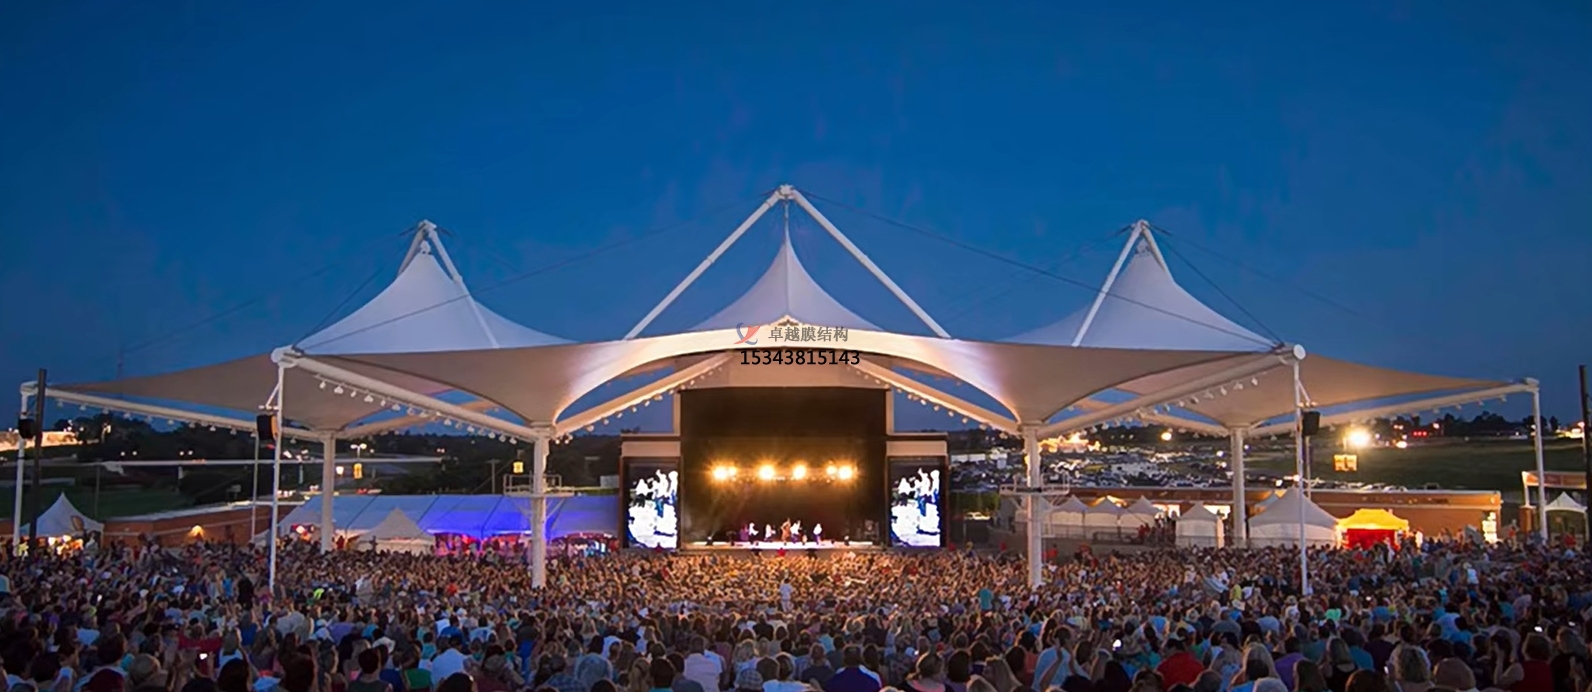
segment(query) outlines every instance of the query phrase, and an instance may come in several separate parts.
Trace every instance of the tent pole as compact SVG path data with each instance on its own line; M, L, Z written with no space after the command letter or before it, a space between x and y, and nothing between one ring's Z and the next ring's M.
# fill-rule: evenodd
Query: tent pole
M1092 302L1090 308L1070 344L1075 347L1080 345L1099 310L1129 258L1132 256L1133 249L1140 236L1147 234L1147 222L1140 220L1133 224L1129 237L1105 281Z
M257 431L254 437L253 461L251 468L250 524L248 540L252 541L253 537L258 535L257 524L257 502L259 486L258 479L258 469L260 458L260 451L261 441Z
M625 335L624 340L633 339L641 332L703 273L753 225L783 197L783 187L773 193L725 239L661 301L639 322Z
M949 334L913 299L825 216L806 199L799 190L790 185L782 185L776 193L797 203L900 301L932 331L941 338L951 338Z
M1037 425L1025 424L1020 427L1023 436L1028 490L1028 507L1029 513L1026 532L1026 551L1029 588L1039 588L1043 583L1043 526L1046 519L1046 500L1037 492L1044 482L1038 438Z
M20 546L22 519L23 495L27 439L21 435L19 429L14 492L13 527L11 539L13 555L18 554L14 551ZM30 403L30 396L26 391L21 394L21 402L19 410L19 418L27 417Z
M1306 438L1303 433L1303 403L1300 397L1300 371L1299 362L1295 361L1292 366L1295 400L1294 417L1295 421L1296 465L1296 490L1299 509L1299 558L1301 585L1300 592L1302 596L1310 594L1308 567L1308 551L1305 521L1305 504L1308 500L1303 493L1305 448Z
M273 423L273 474L271 506L268 534L269 555L268 572L268 587L274 600L275 594L278 548L277 524L280 519L279 504L281 485L281 470L284 436L281 431L286 427L282 415L284 410L285 392L285 365L278 361L275 415Z
M1233 429L1230 434L1231 442L1231 460L1230 467L1232 474L1233 505L1229 515L1232 519L1233 526L1232 535L1232 547L1247 547L1247 509L1245 489L1245 431L1241 429Z
M543 427L533 441L532 488L532 587L536 589L545 588L547 573L547 537L546 533L547 511L546 465L549 452L551 429Z
M330 552L334 547L333 506L336 494L336 437L329 434L323 438L323 454L321 486L322 501L320 523L320 547L323 552Z
M1544 452L1542 433L1543 429L1539 390L1534 387L1532 391L1533 429L1534 449L1537 478L1537 502L1539 534L1543 544L1547 545L1549 538L1547 519L1547 506Z

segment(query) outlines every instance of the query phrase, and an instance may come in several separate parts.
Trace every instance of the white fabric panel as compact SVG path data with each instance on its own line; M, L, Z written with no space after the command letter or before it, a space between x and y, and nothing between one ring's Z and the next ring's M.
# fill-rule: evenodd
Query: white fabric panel
M1124 508L1119 519L1119 526L1132 529L1153 524L1160 511L1154 505L1144 498L1140 497L1128 507Z
M426 251L418 254L395 280L373 299L346 317L299 342L298 349L309 355L331 355L357 353L388 353L486 349L496 347L508 348L562 343L566 341L517 324L481 306L461 285L450 277L433 255Z
M1075 496L1068 495L1067 499L1053 507L1048 517L1052 536L1068 538L1083 537L1084 529L1088 507Z
M432 539L412 518L401 509L393 508L382 521L375 526L361 534L361 539L394 540L424 540L428 542Z
M1580 513L1584 513L1587 509L1566 493L1562 493L1546 505L1546 509L1550 511L1568 511Z
M1180 514L1176 527L1176 544L1181 547L1221 547L1223 543L1223 528L1220 516L1200 503L1194 505Z
M103 531L104 524L89 517L77 509L63 492L54 503L37 518L38 528L37 535L44 537L71 535L78 535L86 531ZM24 536L30 532L30 525L24 525L21 532ZM73 520L75 516L82 525L79 529Z
M1248 535L1252 547L1298 546L1300 533L1300 503L1304 504L1304 531L1306 546L1333 546L1338 542L1337 518L1319 507L1296 489L1291 489L1267 503L1260 513L1250 517Z
M1085 526L1091 528L1119 528L1123 510L1113 499L1108 498L1090 507L1084 517Z
M1489 388L1503 386L1505 382L1429 375L1363 365L1316 355L1310 355L1300 362L1300 378L1314 405L1319 409L1411 395ZM1230 428L1243 428L1293 412L1295 404L1292 393L1292 378L1287 369L1281 368L1258 376L1251 382L1240 383L1242 388L1228 387L1226 394L1199 401L1187 409ZM1203 370L1213 372L1221 368L1213 365L1189 368L1179 372L1152 375L1124 384L1120 389L1134 394L1149 395L1200 377Z
M805 269L786 235L773 262L758 281L736 301L693 329L697 331L735 328L737 324L752 325L768 325L789 317L803 324L823 327L845 327L849 329L879 330L876 326L860 317L842 305L822 288Z
M1079 345L1093 347L1194 350L1263 351L1272 347L1271 340L1260 336L1222 316L1185 291L1173 278L1169 270L1142 238L1107 293ZM1087 306L1058 322L1012 338L1010 342L1061 345L1072 344L1089 311Z
M1063 408L1096 393L1149 374L1217 361L1230 362L1256 357L1251 353L1077 348L946 339L855 329L836 347L915 361L938 371L950 373L991 396L1021 421L1044 421ZM735 349L735 328L614 341L479 351L360 355L321 358L333 364L409 373L497 402L527 421L557 421L565 408L596 387L645 364L691 354Z

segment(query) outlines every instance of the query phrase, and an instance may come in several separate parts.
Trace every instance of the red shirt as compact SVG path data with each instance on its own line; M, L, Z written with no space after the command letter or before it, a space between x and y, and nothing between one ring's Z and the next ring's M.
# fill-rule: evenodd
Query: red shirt
M1169 687L1180 684L1194 685L1205 668L1192 655L1185 651L1177 653L1166 659L1157 667L1157 671L1162 677L1165 686Z

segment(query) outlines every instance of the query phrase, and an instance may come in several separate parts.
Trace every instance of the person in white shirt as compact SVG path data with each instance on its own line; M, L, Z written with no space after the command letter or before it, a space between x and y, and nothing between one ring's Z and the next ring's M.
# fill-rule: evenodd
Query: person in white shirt
M455 673L464 672L469 658L458 650L459 643L454 637L444 637L438 643L439 648L446 647L431 660L431 671L433 680L445 680Z
M705 638L698 636L691 639L689 655L684 659L682 677L700 684L706 692L717 692L720 688L720 680L724 671L723 662L716 655L708 656Z

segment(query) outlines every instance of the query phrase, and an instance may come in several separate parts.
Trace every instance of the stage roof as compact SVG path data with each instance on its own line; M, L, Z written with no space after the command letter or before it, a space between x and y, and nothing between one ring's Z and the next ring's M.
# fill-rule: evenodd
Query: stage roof
M712 317L694 327L692 332L734 328L739 324L758 326L770 325L786 317L805 324L880 331L878 327L860 317L837 301L816 282L800 261L786 232L773 262L761 277L746 293Z

